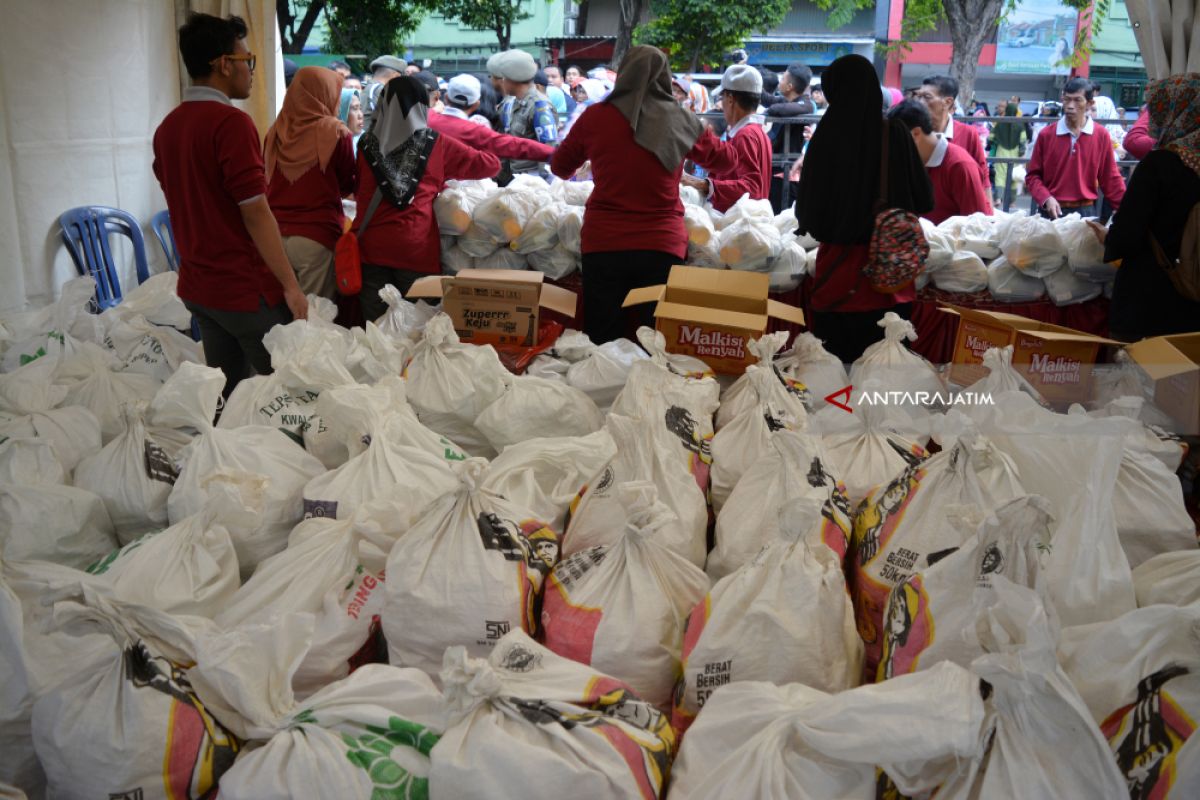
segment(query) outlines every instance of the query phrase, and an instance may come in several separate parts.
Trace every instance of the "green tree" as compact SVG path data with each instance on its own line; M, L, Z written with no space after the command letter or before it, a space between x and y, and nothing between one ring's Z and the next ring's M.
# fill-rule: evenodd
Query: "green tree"
M298 54L302 52L320 14L326 4L326 0L276 0L277 19L280 31L282 51L287 54Z
M471 30L489 31L496 34L499 50L510 50L513 24L531 18L533 14L526 0L419 0L428 10L438 13L447 18L456 20Z
M674 68L693 72L702 66L719 66L724 56L732 50L742 46L748 36L755 32L764 33L780 24L791 7L791 0L740 0L734 3L723 0L651 0L652 21L637 28L635 38L638 43L658 46L667 53Z
M330 35L324 49L326 52L363 54L370 60L382 54L391 54L403 51L405 38L415 31L425 14L425 8L403 0L326 0L326 18Z
M958 81L960 88L959 101L967 109L973 98L979 59L984 46L993 35L997 25L1016 6L1016 0L906 0L900 40L887 45L884 51L904 53L910 50L910 43L926 32L936 29L941 20L946 20L953 46L949 74ZM1108 13L1111 0L1062 0L1064 5L1083 13L1074 52L1068 63L1075 67L1091 50L1092 37L1098 33ZM815 0L818 7L829 12L829 27L834 30L849 22L857 10L874 6L874 0Z

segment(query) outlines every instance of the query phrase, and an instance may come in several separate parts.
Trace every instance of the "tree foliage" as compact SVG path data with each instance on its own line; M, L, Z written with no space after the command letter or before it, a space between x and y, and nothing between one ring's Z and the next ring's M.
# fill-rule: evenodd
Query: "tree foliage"
M362 54L369 60L383 54L395 54L404 50L404 39L417 29L427 10L415 3L402 0L326 0L326 18L330 35L324 49L329 53Z
M791 0L740 0L734 3L723 0L651 0L652 21L637 28L634 39L639 43L657 46L667 52L674 69L693 71L702 66L719 66L733 49L742 47L747 37L754 33L765 33L780 24L791 7Z
M453 19L472 30L493 32L496 36L500 51L511 48L512 27L516 23L533 17L528 0L417 0L425 7L449 19Z
M298 54L302 52L320 14L326 4L326 0L276 0L276 12L280 33L282 51L286 54Z

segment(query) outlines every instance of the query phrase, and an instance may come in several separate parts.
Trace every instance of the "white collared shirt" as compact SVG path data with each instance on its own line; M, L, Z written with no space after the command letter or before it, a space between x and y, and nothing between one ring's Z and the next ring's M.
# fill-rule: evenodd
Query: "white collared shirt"
M466 120L468 116L463 110L446 104L441 112L444 115Z
M205 86L191 86L184 90L182 94L182 102L188 102L211 101L218 102L228 105L232 105L230 98L222 92L216 89Z
M951 141L954 137L954 121L952 117L948 118L946 130L941 135L946 139Z
M1065 117L1059 118L1056 128L1056 135L1062 136L1067 135L1071 135L1071 153L1074 153L1076 145L1081 135L1091 135L1094 130L1094 122L1090 117L1086 117L1086 121L1080 133L1072 132L1068 126Z
M934 134L937 138L937 143L933 152L930 158L925 165L928 168L941 167L950 144L948 138L942 134Z

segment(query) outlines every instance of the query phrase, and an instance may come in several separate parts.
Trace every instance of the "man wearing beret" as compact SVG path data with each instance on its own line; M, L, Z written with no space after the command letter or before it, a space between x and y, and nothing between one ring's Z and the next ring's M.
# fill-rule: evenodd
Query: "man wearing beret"
M507 96L500 110L503 131L514 137L536 141L551 146L557 143L557 119L550 101L535 89L533 81L538 69L533 57L523 50L513 49L498 54L489 61L489 71L501 77L503 91ZM546 178L549 174L544 162L510 158L504 162L498 182L505 186L516 174L534 174Z

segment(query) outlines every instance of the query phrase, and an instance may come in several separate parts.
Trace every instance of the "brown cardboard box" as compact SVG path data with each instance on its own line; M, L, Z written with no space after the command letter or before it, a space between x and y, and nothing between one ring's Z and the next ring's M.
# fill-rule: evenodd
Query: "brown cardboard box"
M426 276L415 281L407 294L407 298L437 298L442 300L442 308L450 317L461 340L475 344L514 345L531 346L536 343L540 307L574 317L577 295L567 290L543 283L544 273L530 270L461 270L454 276Z
M1125 351L1155 382L1154 404L1175 419L1180 427L1174 432L1189 436L1200 434L1200 332L1151 338L1129 345Z
M769 299L769 276L759 273L680 266L673 266L666 284L631 290L623 303L626 307L655 301L656 329L664 334L668 352L690 355L705 361L716 373L739 375L755 360L746 347L749 340L761 337L766 332L769 317L803 325L805 319L800 309Z
M1090 400L1092 366L1097 362L1101 346L1119 344L1113 340L1008 313L978 310L949 305L939 310L960 316L949 378L959 386L967 386L986 376L988 370L981 365L983 352L992 347L1013 346L1013 366L1052 404L1062 405Z

